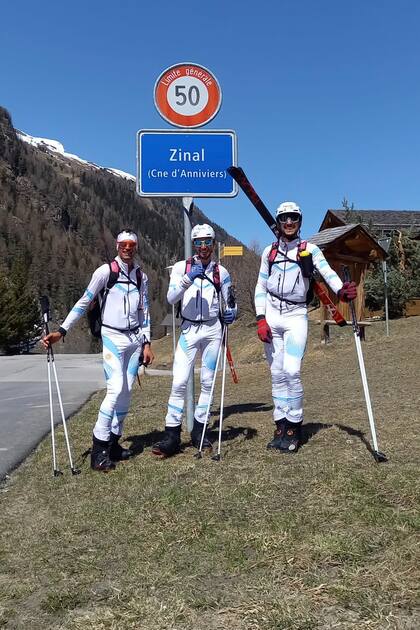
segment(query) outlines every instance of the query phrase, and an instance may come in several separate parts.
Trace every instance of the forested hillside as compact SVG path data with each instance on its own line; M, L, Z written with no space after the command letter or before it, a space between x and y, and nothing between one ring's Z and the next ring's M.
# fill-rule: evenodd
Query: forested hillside
M60 321L82 293L94 268L115 254L114 236L124 227L130 227L138 232L140 257L150 282L150 296L154 337L159 336L162 329L158 326L167 311L166 296L169 272L164 268L183 256L183 218L181 201L174 199L142 199L136 195L134 182L120 178L103 169L98 169L27 144L18 139L8 112L0 106L0 262L2 283L12 274L20 276L20 292L36 298L47 293L54 307L54 320ZM86 329L86 323L82 325L66 339L66 351L96 349ZM231 243L237 242L218 226L214 226L218 240ZM209 220L200 212L194 209L193 224ZM3 321L6 306L1 301ZM255 262L255 256L251 253L246 254Z

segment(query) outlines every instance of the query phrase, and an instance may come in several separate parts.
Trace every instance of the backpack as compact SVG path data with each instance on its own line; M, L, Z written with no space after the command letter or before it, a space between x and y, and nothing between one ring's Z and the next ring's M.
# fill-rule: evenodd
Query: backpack
M276 257L278 253L278 241L272 243L271 249L268 256L269 270L269 277L271 274L272 268ZM310 281L308 290L306 296L306 304L309 305L314 298L314 293L313 286L314 280L313 275L313 266L312 270L308 277L310 277ZM302 270L302 262L300 257L300 253L306 250L307 245L307 241L301 241L298 245L298 249L297 262ZM310 264L312 265L312 259Z
M109 276L106 287L100 291L91 303L87 312L87 317L90 331L94 338L101 339L102 314L105 307L106 299L110 290L117 282L121 271L117 261L114 259L109 265ZM137 268L136 272L137 280L137 288L140 294L141 287L142 275L140 268Z
M207 275L206 278L207 280L214 285L216 292L217 296L219 296L221 290L220 273L219 266L216 262L213 269L213 282ZM193 257L189 257L186 261L185 270L185 274L190 271L193 263ZM181 314L181 299L178 303L177 312L176 316L179 318Z

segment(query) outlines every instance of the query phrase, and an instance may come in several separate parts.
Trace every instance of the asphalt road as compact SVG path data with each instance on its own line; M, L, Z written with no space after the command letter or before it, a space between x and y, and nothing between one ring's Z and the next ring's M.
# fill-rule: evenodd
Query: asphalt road
M0 356L0 481L26 457L50 430L50 419L46 355ZM56 367L62 398L66 419L84 404L91 394L105 386L101 355L61 355L56 355ZM52 371L52 377L55 425L61 423L61 416L54 385L54 376ZM63 461L61 465L68 464Z
M0 356L0 480L24 460L50 431L50 416L46 354L32 355ZM101 354L57 354L55 361L65 416L67 418L76 412L95 391L105 388L105 380L103 371ZM56 394L53 369L51 372L54 407L54 424L61 424L61 414ZM149 367L147 374L151 376L171 373L166 370L157 370ZM68 465L68 462L59 462L59 466Z

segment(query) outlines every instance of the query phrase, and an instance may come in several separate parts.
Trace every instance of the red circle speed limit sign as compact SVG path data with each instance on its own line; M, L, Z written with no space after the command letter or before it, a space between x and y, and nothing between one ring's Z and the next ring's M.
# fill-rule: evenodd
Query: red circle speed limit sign
M160 115L171 124L180 127L199 127L204 125L214 118L220 108L221 102L221 90L218 82L214 75L203 66L190 63L180 63L166 69L159 77L156 82L154 92L155 104Z

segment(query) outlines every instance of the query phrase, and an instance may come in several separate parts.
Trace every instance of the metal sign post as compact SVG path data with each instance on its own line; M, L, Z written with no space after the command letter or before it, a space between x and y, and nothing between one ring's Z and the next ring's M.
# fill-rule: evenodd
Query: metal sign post
M389 336L389 326L388 303L388 297L387 274L387 265L386 260L382 260L382 267L384 279L384 292L385 310L386 332L386 336ZM378 242L384 250L388 253L391 241L391 238L385 238L377 240Z
M172 326L173 346L173 361L175 357L176 347L176 334L175 315L175 305L172 305Z
M385 259L382 263L384 279L384 287L385 305L385 309L386 331L386 336L389 336L389 324L388 303L388 296L387 275L387 264Z
M182 200L184 208L184 254L186 260L192 256L191 225L191 215L194 203L192 197L183 197ZM194 387L194 363L193 365L189 377L187 385L185 405L185 412L187 428L190 433L192 431L194 419L195 396Z
M172 327L173 347L173 361L174 361L176 349L176 332L175 309L175 305L172 305ZM169 266L165 268L168 269L170 276L173 268L173 265Z

